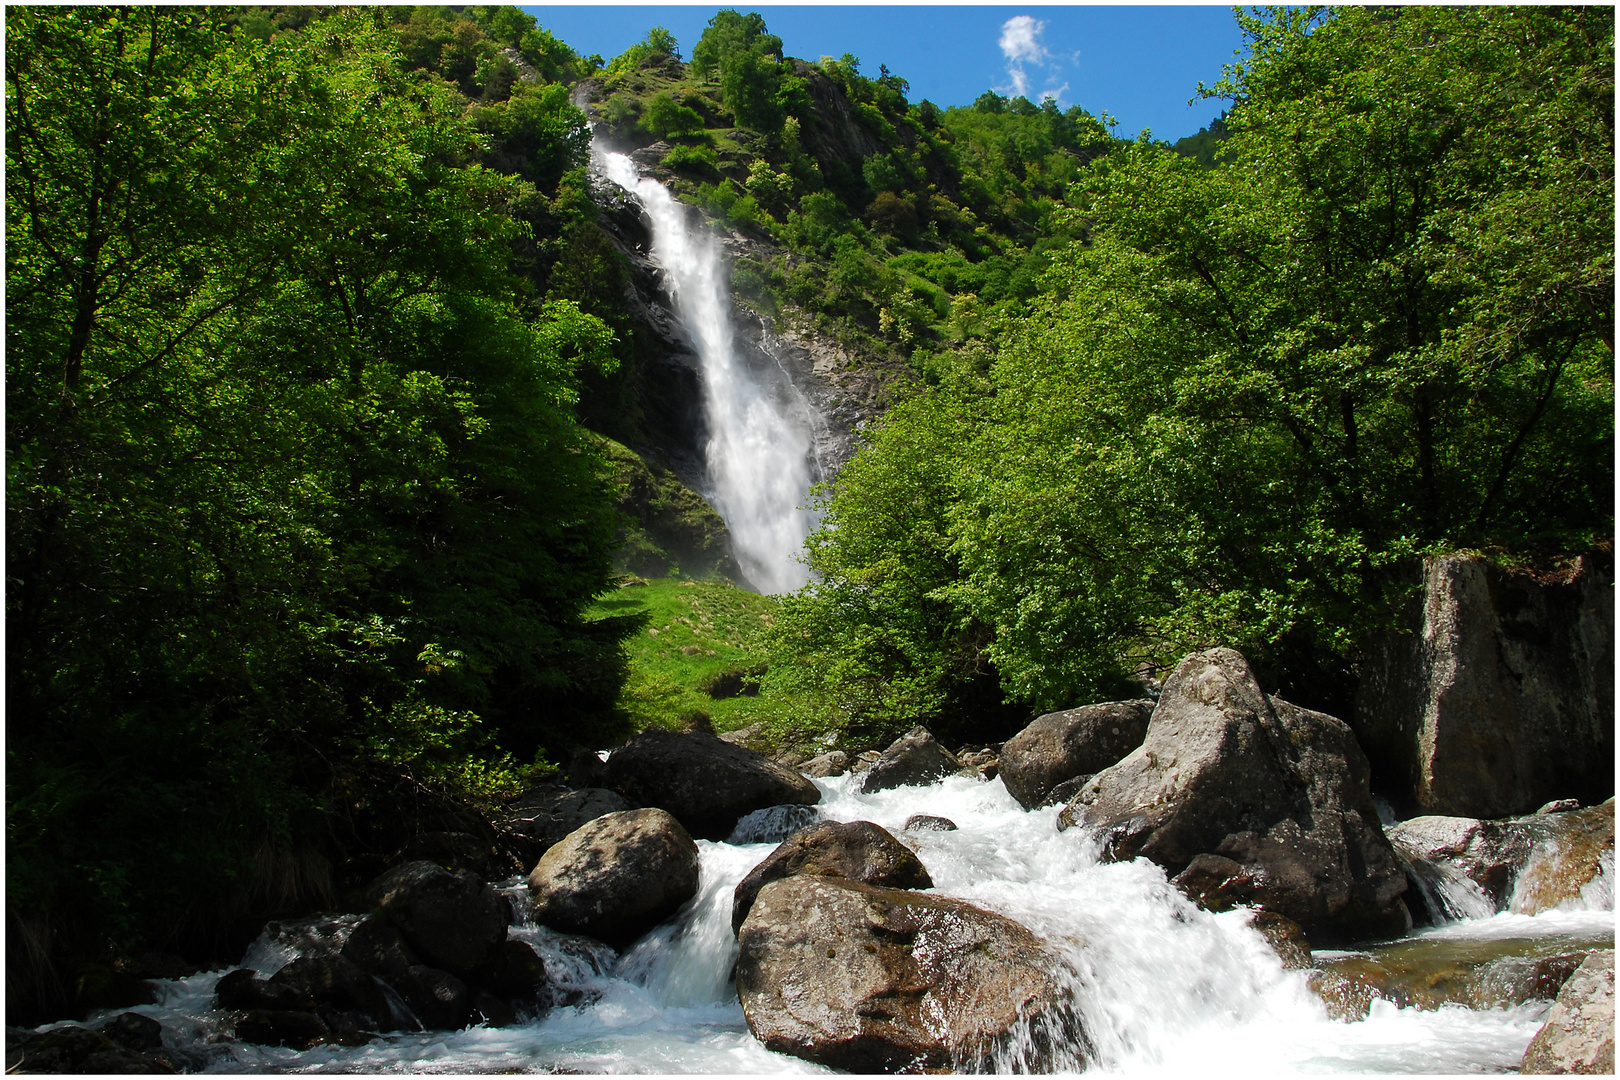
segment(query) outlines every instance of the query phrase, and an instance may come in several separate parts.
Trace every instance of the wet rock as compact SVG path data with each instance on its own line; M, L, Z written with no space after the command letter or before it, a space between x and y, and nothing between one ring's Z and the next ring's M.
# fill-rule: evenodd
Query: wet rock
M131 1011L118 1014L101 1024L96 1030L123 1048L138 1052L158 1051L163 1048L163 1026L157 1019Z
M924 727L916 726L885 749L879 759L864 775L860 789L864 794L898 787L928 784L958 772L961 768L960 762L951 754Z
M867 772L881 760L882 752L874 750L860 752L850 764L850 771L857 774Z
M1407 884L1378 822L1368 786L1368 765L1348 727L1338 719L1265 696L1242 656L1227 648L1187 656L1166 682L1142 745L1121 761L1094 776L1059 814L1059 828L1082 825L1105 835L1105 857L1118 860L1144 856L1177 876L1192 867L1204 890L1212 888L1227 900L1281 913L1298 922L1313 941L1324 942L1399 934L1412 924L1401 898ZM1191 867L1202 853L1227 859Z
M257 1009L284 1010L313 1010L315 1003L312 997L282 983L272 984L248 968L232 970L220 978L215 987L216 1003L220 1009L239 1011Z
M535 997L542 991L548 981L544 963L529 943L508 938L474 974L475 983L507 998Z
M123 1045L104 1031L94 1031L78 1025L65 1025L43 1033L8 1029L6 1073L33 1074L165 1074L178 1072L166 1053L156 1048L143 1052Z
M1026 810L1050 804L1055 786L1084 774L1094 774L1120 761L1143 742L1155 704L1150 700L1103 703L1042 715L1005 743L1001 750L999 775L1007 789Z
M801 874L844 879L871 885L899 889L932 889L933 882L918 857L880 826L866 820L847 823L827 822L790 837L743 878L734 891L732 929L738 931L761 890L770 882Z
M1286 970L1307 970L1313 967L1311 948L1301 927L1291 919L1275 912L1260 910L1254 912L1249 925L1262 935L1277 954Z
M917 814L909 817L903 827L903 831L957 831L958 827L955 822L943 817L924 814Z
M845 752L836 750L812 758L799 767L803 775L814 778L825 778L843 775L848 769L849 759Z
M725 842L732 844L780 843L795 834L822 821L822 814L816 807L799 804L786 804L755 811L743 817Z
M537 921L560 931L592 937L618 947L626 946L668 917L697 893L699 863L697 847L686 829L669 813L660 809L644 809L606 815L586 824L546 852L528 878Z
M269 988L285 991L292 998L312 999L316 1004L341 1012L358 1012L369 1018L371 1027L387 1027L390 1014L386 996L374 977L343 956L327 954L298 958L289 963L268 980Z
M234 1035L239 1040L255 1044L284 1046L297 1050L306 1050L330 1039L332 1032L323 1020L313 1012L264 1009L255 1009L244 1012L234 1025Z
M1615 806L1612 798L1598 807L1520 818L1530 838L1530 850L1524 866L1516 876L1507 907L1512 913L1533 915L1568 904L1585 907L1613 906Z
M532 852L535 859L576 829L590 821L609 813L623 812L637 807L617 792L599 787L572 789L559 784L532 786L516 799L504 806L496 820L499 827L534 841Z
M457 1030L468 1022L471 1004L471 990L465 982L449 972L423 964L409 966L404 974L390 983L405 1001L422 1027L431 1030Z
M1559 799L1548 802L1535 811L1535 815L1539 816L1554 813L1558 813L1580 809L1581 805L1579 799Z
M964 771L969 770L987 780L993 780L1000 772L1000 756L996 749L989 747L977 748L964 747L955 754Z
M770 883L761 891L740 932L736 983L750 1030L768 1049L857 1073L952 1069L1000 1071L1076 1068L1078 1063L1043 1060L998 1063L992 1055L1010 1044L1020 1026L1045 1022L1078 1029L1062 1008L1056 972L1061 962L1038 938L1017 923L958 900L810 875L800 875ZM1076 1045L1070 1040L1026 1040L1035 1046Z
M508 877L521 871L521 866L513 861L512 857L489 841L465 832L440 831L421 834L397 853L395 861L429 861L451 870L465 870L485 879Z
M495 1028L516 1026L519 1022L518 1016L511 1004L498 996L486 990L479 990L473 996L471 1007L474 1022Z
M1519 1069L1521 1073L1586 1074L1614 1074L1615 1067L1614 953L1612 949L1593 953L1585 959L1561 989L1546 1022L1527 1047Z
M1409 939L1368 951L1314 961L1319 970L1311 976L1309 984L1335 1019L1353 1021L1367 1018L1372 1000L1380 999L1404 1008L1434 1009L1450 1004L1476 1009L1506 1008L1535 1000L1551 1000L1585 957L1585 951L1571 951L1567 940L1481 939L1422 937Z
M1396 849L1421 874L1425 863L1473 882L1492 911L1534 914L1568 903L1603 903L1601 895L1587 899L1586 894L1596 889L1612 899L1614 808L1612 799L1600 806L1497 820L1436 816L1414 818L1391 827L1387 836Z
M1613 628L1613 555L1595 551L1546 584L1529 574L1504 571L1479 558L1458 555L1427 558L1421 566L1421 593L1412 599L1403 630L1375 640L1362 666L1353 725L1378 775L1378 785L1402 813L1496 818L1529 813L1549 799L1575 797L1593 803L1614 793Z
M399 866L376 880L367 890L368 901L399 929L408 943L428 964L462 977L484 960L490 951L505 939L509 915L508 904L490 886L468 871L449 872L431 862L419 861Z
M820 801L820 792L808 779L743 747L733 745L708 734L648 730L614 752L607 763L605 785L641 805L661 808L676 818L694 836L707 839L724 839L743 815L768 806L790 803L812 805Z
M421 963L420 957L412 950L399 929L379 916L368 916L354 928L344 946L341 955L362 970L391 983L397 983L411 967Z

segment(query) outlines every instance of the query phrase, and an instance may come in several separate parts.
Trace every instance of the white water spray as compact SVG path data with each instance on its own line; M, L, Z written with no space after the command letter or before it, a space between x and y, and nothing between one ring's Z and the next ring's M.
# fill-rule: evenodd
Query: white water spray
M722 257L714 238L689 221L688 211L656 180L642 177L628 156L595 151L598 167L614 183L636 196L653 222L653 260L662 268L678 314L701 362L709 437L706 452L711 497L731 532L735 554L748 581L767 595L792 591L806 584L808 573L798 554L815 520L803 507L814 475L812 429L804 402L781 371L752 370L736 349Z

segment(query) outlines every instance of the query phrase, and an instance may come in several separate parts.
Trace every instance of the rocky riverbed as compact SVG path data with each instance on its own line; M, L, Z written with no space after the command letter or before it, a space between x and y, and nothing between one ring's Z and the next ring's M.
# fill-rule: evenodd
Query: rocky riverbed
M151 1003L32 1031L8 1030L8 1068L19 1071L617 1071L688 1072L1203 1069L1223 1060L1266 1071L1507 1072L1527 1059L1545 1068L1612 1066L1613 801L1496 820L1418 818L1384 829L1368 788L1366 763L1345 724L1262 693L1239 654L1217 650L1187 658L1156 700L1044 716L1008 745L952 753L919 728L880 752L789 767L709 734L649 733L572 771L587 786L538 788L510 805L502 829L533 872L492 880L423 858L386 869L348 910L270 924L237 967L153 982ZM1140 738L1120 735L1142 713Z

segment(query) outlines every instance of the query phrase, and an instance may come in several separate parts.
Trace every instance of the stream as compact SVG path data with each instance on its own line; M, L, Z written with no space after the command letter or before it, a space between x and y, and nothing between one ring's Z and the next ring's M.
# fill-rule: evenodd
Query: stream
M855 775L817 781L824 819L874 821L914 845L941 894L960 897L1023 922L1062 952L1077 975L1073 989L1089 1045L1073 1048L1094 1072L1187 1074L1239 1063L1249 1072L1511 1073L1550 1008L1550 1001L1491 1005L1488 991L1476 1006L1404 1007L1374 995L1362 1019L1340 1020L1309 987L1311 972L1286 970L1241 910L1212 915L1194 907L1148 862L1100 863L1096 841L1080 829L1056 830L1056 807L1024 812L998 781L953 777L932 785L859 795ZM165 1042L189 1070L215 1072L598 1072L747 1074L827 1071L811 1063L767 1051L749 1034L730 974L737 950L729 923L733 887L775 844L701 841L700 893L673 918L621 954L585 939L564 937L523 919L526 888L520 880L501 883L518 915L509 933L534 945L554 981L576 992L579 1000L511 1028L380 1035L362 1047L323 1046L304 1052L238 1043L227 1038L229 1016L212 1008L213 987L223 970L160 983L162 1002L136 1008L166 1025ZM1566 910L1453 921L1372 950L1316 953L1319 969L1444 967L1480 957L1525 959L1614 943L1612 892L1600 890ZM267 935L251 948L244 962L266 976L291 959L296 950ZM902 832L906 818L919 813L947 816L960 827L954 832Z

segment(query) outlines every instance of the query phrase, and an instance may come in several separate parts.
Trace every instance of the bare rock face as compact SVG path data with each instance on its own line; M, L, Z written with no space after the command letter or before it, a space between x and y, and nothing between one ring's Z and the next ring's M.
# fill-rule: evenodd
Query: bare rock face
M608 814L586 824L546 852L528 878L537 921L565 933L581 934L620 948L627 945L675 912L698 891L699 855L692 837L672 815L658 808Z
M1605 950L1590 954L1561 989L1546 1022L1526 1049L1519 1071L1525 1074L1614 1074L1615 1068L1614 950Z
M1533 915L1569 903L1603 902L1604 897L1587 895L1598 889L1613 898L1614 802L1612 798L1599 806L1492 820L1439 816L1413 818L1392 827L1388 835L1398 854L1416 870L1438 867L1448 876L1471 880L1491 910Z
M1052 1050L1031 1049L1027 1058L1009 1061L1004 1057L1011 1045L1052 1048L1079 1045L1078 1024L1066 1006L1056 974L1061 962L1035 935L1017 923L958 900L809 875L799 875L770 883L761 891L740 932L736 983L750 1030L769 1049L860 1074L945 1069L1001 1071L1079 1070L1084 1062L1051 1059ZM1020 1028L1062 1028L1068 1038L1018 1039Z
M397 866L374 881L367 889L367 901L398 929L410 946L427 964L464 978L505 939L510 915L506 902L487 884L465 869L452 873L429 861L416 861Z
M739 883L734 891L732 930L737 933L761 890L772 881L799 874L840 878L870 885L900 889L932 889L932 880L917 856L881 827L871 822L858 821L849 823L827 822L789 837Z
M659 807L675 817L695 837L718 840L726 838L746 813L781 804L812 805L820 801L820 792L810 780L742 746L730 744L709 733L651 730L641 733L611 755L605 769L605 785L642 806Z
M962 764L923 727L916 726L885 749L879 759L864 775L860 791L868 793L899 787L928 784L960 771Z
M1543 583L1529 575L1504 571L1480 559L1460 556L1432 557L1423 563L1421 597L1412 603L1404 631L1377 640L1363 666L1353 725L1385 790L1402 813L1492 818L1530 813L1548 800L1572 796L1590 804L1614 794L1613 555L1596 553L1582 557L1561 582Z
M1219 893L1225 902L1249 904L1290 917L1318 944L1401 933L1412 924L1402 898L1407 882L1381 829L1368 787L1368 765L1348 727L1336 718L1266 697L1242 656L1231 649L1214 649L1186 657L1167 681L1141 747L1088 781L1059 815L1059 828L1080 825L1104 833L1108 858L1146 857L1175 875L1188 871L1198 880L1181 882L1193 895Z
M1143 742L1154 705L1150 700L1096 704L1040 716L1001 747L999 773L1007 790L1027 810L1051 803L1053 789L1065 781L1084 775L1094 774L1118 762Z

